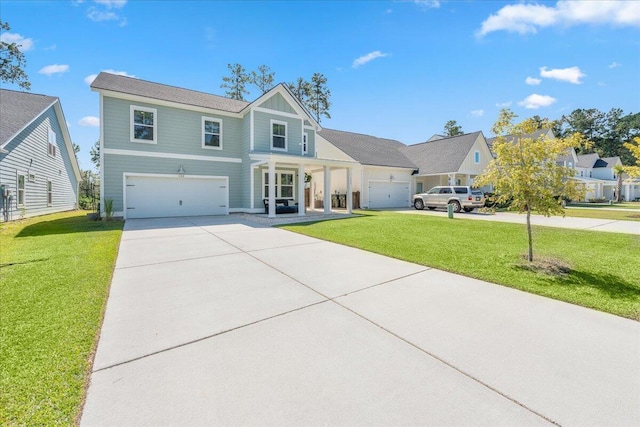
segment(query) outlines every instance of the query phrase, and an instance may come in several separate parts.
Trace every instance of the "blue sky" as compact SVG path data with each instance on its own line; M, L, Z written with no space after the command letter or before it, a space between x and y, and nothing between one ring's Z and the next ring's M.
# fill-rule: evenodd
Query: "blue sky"
M82 169L91 168L89 149L98 137L98 95L90 90L88 80L103 69L157 82L222 95L220 85L230 63L240 63L249 71L264 63L272 68L279 83L293 81L299 76L309 79L315 71L325 74L331 93L331 119L321 120L324 127L369 134L415 144L443 131L446 120L455 119L465 132L482 130L487 137L501 107L508 106L522 118L538 115L555 119L578 108L595 108L605 111L617 106L627 113L640 111L640 1L549 1L545 2L493 1L373 1L263 2L94 0L76 1L1 1L1 19L12 27L0 37L23 45L32 92L60 97L72 138L82 148L79 157ZM259 95L255 91L248 96L251 101ZM6 89L19 89L4 83Z

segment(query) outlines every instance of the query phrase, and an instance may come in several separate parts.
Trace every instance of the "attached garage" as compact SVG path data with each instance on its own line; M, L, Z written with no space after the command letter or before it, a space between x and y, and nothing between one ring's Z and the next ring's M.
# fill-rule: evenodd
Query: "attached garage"
M228 215L228 177L182 177L158 175L125 175L124 197L126 218L172 217L214 215Z
M410 182L370 181L369 181L368 193L369 195L369 209L393 208L410 206Z

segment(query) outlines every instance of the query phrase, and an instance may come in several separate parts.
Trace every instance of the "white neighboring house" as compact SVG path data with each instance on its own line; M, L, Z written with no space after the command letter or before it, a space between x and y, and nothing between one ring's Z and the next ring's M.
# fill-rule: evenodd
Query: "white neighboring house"
M401 150L406 146L399 141L367 135L323 128L317 135L316 148L318 157L337 160L356 161L360 164L354 168L352 183L354 192L360 191L360 207L371 209L410 207L413 187L413 174L417 171L418 167L406 157ZM328 188L331 194L345 194L346 170L333 170ZM319 170L312 173L311 188L311 198L318 200L322 199L325 188L325 183Z
M585 184L587 191L584 200L598 199L615 200L618 182L618 177L614 168L616 166L621 166L622 163L619 157L602 158L596 153L577 155L576 174L575 179ZM622 196L623 200L630 201L640 198L640 178L633 179L623 174Z

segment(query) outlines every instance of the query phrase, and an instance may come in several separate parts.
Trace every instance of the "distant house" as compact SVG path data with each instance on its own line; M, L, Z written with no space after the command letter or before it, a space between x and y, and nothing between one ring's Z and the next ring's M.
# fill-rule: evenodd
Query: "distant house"
M0 187L0 209L2 213L0 220L9 220L74 209L77 205L78 195L78 186L81 178L78 163L74 153L72 143L59 99L55 97L1 89L0 94Z
M597 153L577 155L576 173L575 179L583 183L587 190L584 200L598 199L615 200L618 183L618 175L614 168L622 165L620 158L616 157L601 158ZM630 201L640 197L640 179L631 179L627 176L623 174L622 196L623 200Z
M360 207L374 209L411 206L411 199L413 184L413 175L418 167L402 151L405 145L399 141L362 134L328 129L324 129L318 133L317 149L319 157L332 158L357 162L358 166L354 168L353 179L353 191L360 191ZM345 194L345 171L335 171L332 175L330 193ZM318 195L324 191L324 182L315 173L311 183L313 194Z
M482 132L478 132L443 138L432 138L426 142L403 147L401 151L416 165L417 171L414 177L416 188L416 193L426 192L432 187L440 185L473 185L473 180L485 170L492 158L491 152Z

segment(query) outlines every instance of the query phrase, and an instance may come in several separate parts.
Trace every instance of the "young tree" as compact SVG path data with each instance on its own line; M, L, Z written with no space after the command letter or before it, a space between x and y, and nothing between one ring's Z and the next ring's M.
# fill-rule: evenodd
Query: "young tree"
M97 169L100 169L100 140L97 140L91 148L90 150L91 162L95 165Z
M223 83L221 84L221 88L227 88L226 95L233 99L244 101L245 100L244 95L249 93L245 86L250 80L250 76L247 74L245 69L241 65L236 63L237 64L228 64L227 66L231 75L223 77Z
M331 104L329 100L331 93L326 85L327 79L322 73L314 73L310 83L310 94L307 103L307 107L318 123L321 121L321 115L330 118L329 109Z
M249 81L260 90L261 94L263 94L267 92L274 87L274 77L275 73L266 65L262 65L258 67L258 72L252 71Z
M447 121L444 127L444 135L448 137L450 137L464 134L464 133L461 127L457 124L456 120L450 120L448 121Z
M573 169L558 165L556 161L558 157L564 154L573 147L581 146L586 143L582 135L576 133L565 138L549 138L546 133L539 136L533 136L539 125L535 120L528 119L514 125L515 114L507 109L503 109L492 129L496 137L493 147L497 157L492 160L485 171L474 180L474 185L479 187L492 184L498 196L496 201L499 203L511 200L511 206L526 214L526 219L528 238L528 260L533 262L533 242L531 226L531 212L535 211L546 216L564 213L562 199L577 199L584 195L584 187L575 180L570 179L574 174ZM541 128L550 129L552 124L545 120Z
M0 41L0 82L17 84L20 87L26 90L30 90L30 83L27 75L24 70L26 66L26 60L20 48L21 46L15 43L9 43L4 41ZM10 27L9 23L0 21L0 30L10 31Z
M631 152L631 154L635 159L635 165L625 166L624 171L632 177L640 177L640 137L634 137L633 142L628 142L623 145Z

